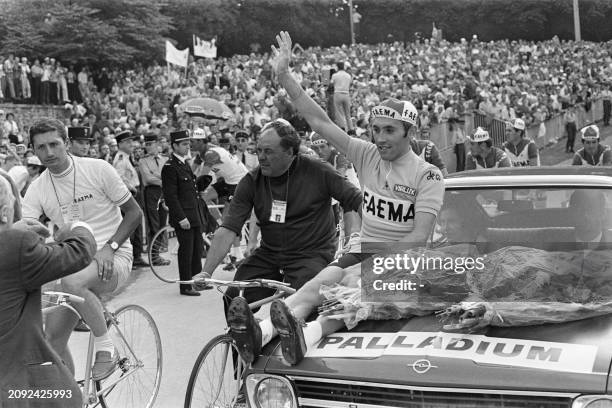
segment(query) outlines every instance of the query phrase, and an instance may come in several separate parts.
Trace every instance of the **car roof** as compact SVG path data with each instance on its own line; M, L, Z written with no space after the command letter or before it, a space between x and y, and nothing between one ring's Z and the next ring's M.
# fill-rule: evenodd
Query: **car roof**
M543 186L586 187L612 188L612 167L570 166L543 166L539 167L498 168L473 170L449 174L445 181L446 189L455 189L498 187L513 188Z

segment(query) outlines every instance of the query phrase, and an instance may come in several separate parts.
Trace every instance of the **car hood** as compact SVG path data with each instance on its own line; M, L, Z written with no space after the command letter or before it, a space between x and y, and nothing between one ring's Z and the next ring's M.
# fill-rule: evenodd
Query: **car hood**
M304 360L296 366L290 366L283 360L278 343L271 344L263 351L269 355L253 367L267 372L297 377L309 377L431 387L559 392L604 393L606 389L612 353L612 314L568 323L509 328L491 327L483 331L469 334L443 331L441 323L435 316L416 317L408 320L365 322L352 331L339 332L326 337L318 344L310 348Z

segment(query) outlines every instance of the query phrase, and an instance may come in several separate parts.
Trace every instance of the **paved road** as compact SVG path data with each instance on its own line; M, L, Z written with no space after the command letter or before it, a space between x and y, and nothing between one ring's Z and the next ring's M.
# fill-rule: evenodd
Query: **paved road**
M186 388L193 363L203 346L213 337L223 332L225 325L220 293L215 290L204 291L200 297L181 296L177 285L167 284L159 280L147 268L133 272L135 277L109 304L111 309L130 303L138 304L148 310L156 321L162 341L163 351L163 371L159 395L155 407L170 408L183 406ZM82 378L84 367L84 360L87 348L87 335L82 333L74 333L71 339L71 347L74 355L78 378ZM215 279L231 279L233 274L219 270L215 272Z

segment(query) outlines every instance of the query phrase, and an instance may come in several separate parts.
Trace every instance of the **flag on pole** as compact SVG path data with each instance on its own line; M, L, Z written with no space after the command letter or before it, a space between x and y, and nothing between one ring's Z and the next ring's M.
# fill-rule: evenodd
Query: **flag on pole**
M193 35L193 43L194 55L197 56L207 58L216 58L217 54L216 39L214 38L209 41L205 41L201 40L197 35Z
M182 50L178 50L173 44L166 40L166 62L170 63L184 67L187 67L188 63L189 49Z

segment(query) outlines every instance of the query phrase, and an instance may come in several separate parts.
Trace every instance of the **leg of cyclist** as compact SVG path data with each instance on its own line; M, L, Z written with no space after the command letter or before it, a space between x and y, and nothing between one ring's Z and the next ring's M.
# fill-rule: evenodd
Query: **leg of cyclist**
M73 311L67 307L60 305L47 308L43 310L45 335L53 348L60 356L73 375L75 374L74 362L68 347L68 341L72 332L76 326L79 320L79 316Z
M102 305L98 296L106 293L110 293L126 280L131 270L132 254L118 250L115 254L113 268L114 272L110 280L102 281L98 276L97 262L93 262L86 268L62 279L62 286L64 291L83 297L86 302L73 305L90 328L94 336L94 343L96 352L95 361L92 371L93 376L95 380L103 379L112 373L119 358L107 328Z

